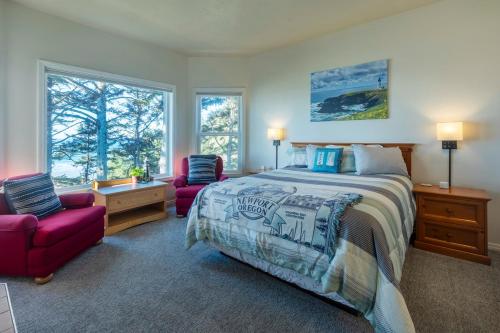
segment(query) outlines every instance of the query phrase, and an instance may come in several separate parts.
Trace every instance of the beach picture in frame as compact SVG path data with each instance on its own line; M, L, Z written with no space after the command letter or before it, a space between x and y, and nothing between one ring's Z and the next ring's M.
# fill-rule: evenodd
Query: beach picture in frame
M388 60L380 60L356 65L315 72L311 74L311 122L345 120L387 119L389 115L388 104Z

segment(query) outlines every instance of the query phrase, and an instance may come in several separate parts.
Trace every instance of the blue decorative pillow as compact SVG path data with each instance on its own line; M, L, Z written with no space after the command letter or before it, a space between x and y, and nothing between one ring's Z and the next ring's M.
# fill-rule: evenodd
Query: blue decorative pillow
M314 164L312 170L313 171L327 172L334 173L340 173L341 161L343 152L343 148L317 148L315 153Z
M20 214L31 214L36 216L39 218L47 216L61 209L61 203L55 192L53 183L49 174L45 173L31 177L13 180L8 179L4 181L4 191L7 202L13 213Z
M189 166L188 183L189 185L198 184L207 184L217 181L215 172L217 159L217 155L190 155L188 161L189 159Z

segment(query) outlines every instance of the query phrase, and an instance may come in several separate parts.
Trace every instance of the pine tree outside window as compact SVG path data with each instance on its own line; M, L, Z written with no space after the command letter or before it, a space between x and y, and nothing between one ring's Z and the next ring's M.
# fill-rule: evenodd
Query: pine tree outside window
M155 82L141 80L57 64L42 62L43 72L43 124L45 136L44 141L44 169L50 172L57 188L76 188L89 186L93 180L128 178L132 167L143 167L146 159L152 174L160 176L172 176L171 147L172 143L171 118L175 87Z
M214 154L220 156L224 162L224 171L227 173L242 173L243 148L244 144L243 141L244 100L244 89L197 89L196 94L197 143L197 152L201 154Z

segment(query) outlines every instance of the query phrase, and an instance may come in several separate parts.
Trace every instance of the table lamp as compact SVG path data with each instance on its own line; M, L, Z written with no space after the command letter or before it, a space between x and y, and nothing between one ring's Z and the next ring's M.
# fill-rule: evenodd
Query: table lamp
M284 139L284 129L280 128L268 128L267 133L267 135L268 139L273 140L273 144L276 148L276 170L278 167L278 148L280 144L280 141Z
M463 140L463 122L447 122L445 123L437 123L437 140L442 141L442 149L448 149L449 151L448 186L451 187L451 158L452 150L457 149L457 141Z

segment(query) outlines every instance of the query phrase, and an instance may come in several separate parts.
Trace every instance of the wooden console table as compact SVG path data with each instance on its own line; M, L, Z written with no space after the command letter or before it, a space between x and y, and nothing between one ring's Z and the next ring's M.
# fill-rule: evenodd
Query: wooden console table
M94 188L95 200L95 205L101 205L106 207L105 223L105 235L111 235L131 227L141 224L162 219L167 217L165 196L167 183L158 181L154 181L146 183L135 183L137 184L118 182L117 186L111 181L105 184L109 186Z

